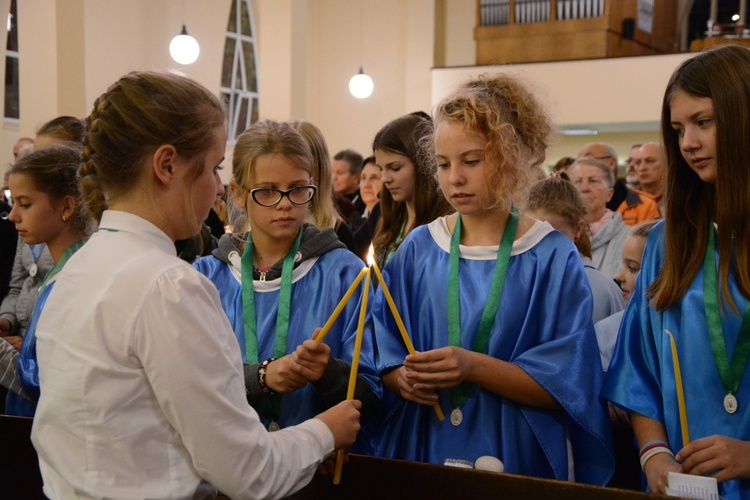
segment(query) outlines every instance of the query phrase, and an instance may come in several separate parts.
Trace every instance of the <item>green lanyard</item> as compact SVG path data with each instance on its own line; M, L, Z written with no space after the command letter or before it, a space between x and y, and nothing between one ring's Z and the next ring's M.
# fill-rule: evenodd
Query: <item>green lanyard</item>
M390 260L395 253L397 244L398 245L403 241L406 224L406 221L402 224L400 232L393 244L388 247L388 251L384 261L383 266Z
M717 275L715 253L715 240L713 223L711 224L707 246L703 264L704 282L704 303L710 341L714 359L722 384L727 392L724 402L726 412L733 413L737 410L737 401L733 396L738 390L750 356L750 300L746 303L736 345L733 354L731 362L729 361L720 313L718 298Z
M498 249L497 257L492 280L487 301L484 308L476 336L471 351L482 353L486 351L489 339L489 335L496 317L503 289L513 243L518 226L519 218L518 212L513 208L508 218ZM449 346L461 347L461 332L459 286L459 263L461 223L461 215L458 214L450 245L450 264L447 303L449 339ZM467 402L471 388L471 384L464 382L451 390L451 402L455 408L461 408Z
M248 234L241 261L242 297L246 355L249 364L259 363L257 324L254 300L253 256L252 233ZM286 354L287 346L287 338L290 313L291 289L294 259L300 245L302 236L301 229L294 243L284 258L282 268L279 302L277 313L273 357L278 358Z
M46 287L51 278L60 272L71 256L75 253L83 246L84 242L83 240L79 240L66 249L59 260L48 273L37 290L41 293Z
M246 359L250 364L259 363L257 324L254 300L253 257L252 232L248 232L247 238L241 261L242 296ZM300 229L298 236L283 260L279 302L277 313L273 357L279 358L286 354L290 311L292 278L294 262L294 258L300 246L303 231ZM276 394L260 401L259 405L261 411L273 424L279 420L280 412L280 396Z

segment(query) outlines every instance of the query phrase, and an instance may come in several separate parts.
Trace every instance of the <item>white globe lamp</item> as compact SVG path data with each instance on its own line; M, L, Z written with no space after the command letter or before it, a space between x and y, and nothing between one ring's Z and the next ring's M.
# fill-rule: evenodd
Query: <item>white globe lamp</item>
M355 98L362 99L368 98L372 93L374 89L374 84L372 79L368 75L364 73L363 68L360 68L359 73L352 77L349 83L349 88L350 92Z
M176 62L185 65L193 64L198 58L200 51L199 44L192 36L188 35L185 24L183 25L181 33L172 39L169 47L170 55Z

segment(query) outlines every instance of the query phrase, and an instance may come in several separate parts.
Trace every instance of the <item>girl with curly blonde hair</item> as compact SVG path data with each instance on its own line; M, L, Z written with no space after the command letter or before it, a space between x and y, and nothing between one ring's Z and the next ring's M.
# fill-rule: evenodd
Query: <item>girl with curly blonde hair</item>
M468 81L443 100L435 110L435 130L425 145L431 155L441 190L456 212L411 231L383 272L417 352L408 355L380 291L373 308L379 355L379 370L387 388L393 392L379 445L382 456L444 464L457 460L470 463L487 454L503 461L506 472L605 485L613 470L607 409L597 398L603 377L592 322L592 299L580 257L572 241L546 224L522 214L516 206L526 188L529 167L543 161L552 125L535 97L514 77L499 75ZM438 423L432 405L439 404L450 421Z

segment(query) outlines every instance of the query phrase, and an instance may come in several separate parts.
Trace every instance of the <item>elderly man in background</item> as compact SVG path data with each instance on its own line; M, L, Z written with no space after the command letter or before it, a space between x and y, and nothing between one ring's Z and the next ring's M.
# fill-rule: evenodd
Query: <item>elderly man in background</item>
M636 164L636 171L642 191L652 198L658 205L663 215L663 197L666 185L666 164L664 151L661 145L653 142L649 142L642 145L639 149Z
M332 165L332 182L335 195L344 197L354 204L354 208L358 214L362 215L366 209L366 205L361 198L359 187L361 173L363 166L363 157L358 153L351 149L346 149L339 152L333 157Z
M639 190L640 186L636 170L636 161L638 152L642 144L637 143L632 145L631 144L630 152L626 162L625 182L627 187L633 190Z
M586 210L586 220L591 228L592 240L592 261L597 270L613 280L622 265L621 258L622 247L630 229L623 221L621 214L607 208L607 203L611 198L613 193L614 177L608 166L593 158L584 158L576 160L567 171L571 181L578 190Z
M632 226L638 223L656 218L660 216L659 208L654 201L640 192L627 186L623 181L617 179L618 156L614 147L608 144L599 142L585 145L578 153L578 158L593 158L598 160L608 167L614 179L612 199L607 204L607 208L620 213L625 224ZM628 161L633 162L641 147L631 149L631 156Z

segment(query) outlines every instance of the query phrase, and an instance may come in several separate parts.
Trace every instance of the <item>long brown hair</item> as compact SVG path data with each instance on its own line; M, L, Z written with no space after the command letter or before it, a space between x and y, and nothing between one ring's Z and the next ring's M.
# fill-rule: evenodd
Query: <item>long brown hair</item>
M420 143L422 139L431 135L433 130L429 116L423 113L412 113L393 120L386 125L376 134L373 144L373 150L383 150L406 156L414 165L415 178L414 193L415 220L412 228L429 223L441 216L453 212L452 208L440 191L428 156L421 154ZM381 193L381 215L373 240L373 246L380 253L387 249L395 250L398 246L397 241L408 218L406 203L396 203L387 188L382 188Z
M730 273L734 273L741 293L750 299L750 167L750 157L747 153L747 140L750 135L750 50L734 46L727 46L699 54L683 63L671 77L664 95L661 118L661 131L667 159L667 172L664 264L649 291L654 308L663 310L675 304L683 297L701 268L712 222L718 223L719 269L719 282L723 297L735 312L736 306L731 298L728 285ZM682 157L677 130L672 129L670 104L677 91L699 98L710 98L713 102L715 115L717 179L714 184L703 182Z

